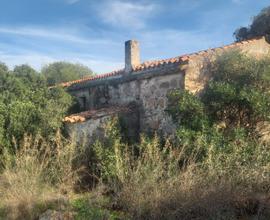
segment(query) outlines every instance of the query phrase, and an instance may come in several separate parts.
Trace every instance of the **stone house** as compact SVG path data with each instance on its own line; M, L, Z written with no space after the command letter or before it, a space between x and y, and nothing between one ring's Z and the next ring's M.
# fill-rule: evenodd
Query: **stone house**
M69 130L73 132L80 140L84 138L88 140L94 137L102 135L102 124L113 116L118 115L123 116L129 136L134 137L141 132L149 132L156 131L165 134L171 134L175 129L170 116L166 113L167 101L167 93L173 89L187 90L198 95L210 78L208 69L209 63L215 59L219 54L232 49L236 49L256 57L263 56L269 54L270 46L266 37L261 37L250 40L234 43L227 46L206 50L190 54L162 60L148 61L141 63L140 58L139 46L137 41L133 40L125 42L125 68L109 73L60 84L65 87L69 93L75 96L79 100L81 112L67 117L64 120Z

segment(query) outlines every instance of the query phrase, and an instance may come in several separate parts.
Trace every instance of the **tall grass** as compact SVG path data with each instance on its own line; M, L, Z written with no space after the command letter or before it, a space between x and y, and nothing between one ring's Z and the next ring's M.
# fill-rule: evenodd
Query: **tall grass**
M128 213L132 219L189 219L212 220L227 219L234 220L254 215L258 219L270 219L270 144L247 140L238 132L227 144L221 145L222 141L214 134L210 136L203 133L196 135L191 140L189 133L187 140L182 139L186 136L181 133L182 145L174 145L168 140L162 143L158 136L151 138L141 137L140 143L132 146L126 144L122 141L117 119L113 119L106 126L106 138L92 146L95 155L89 155L94 160L91 169L105 187L96 194L99 200L105 193L111 197L105 206ZM65 206L67 203L72 204L69 199L73 192L74 186L79 181L81 168L77 165L78 158L82 158L81 152L73 142L65 140L58 133L54 139L48 142L40 137L35 138L26 136L15 152L4 152L1 161L2 167L0 177L0 219L2 215L6 219L36 219L43 212L50 208ZM92 205L86 199L81 208L81 203L77 204L75 208L84 219L94 215L90 209ZM101 190L97 188L93 191Z
M124 182L118 198L121 206L134 216L135 219L218 219L237 219L237 217L252 214L260 215L260 210L270 209L270 204L266 202L269 197L269 191L270 181L269 176L270 164L258 165L262 152L255 154L249 164L241 164L241 157L237 149L229 155L216 155L220 161L212 160L212 152L209 152L205 162L200 164L192 162L193 159L185 166L168 173L170 166L160 159L164 155L157 146L156 151L158 156L152 157L152 151L149 147L141 158L139 156L137 165L131 169L129 176ZM152 160L154 160L154 166L150 167Z
M205 140L201 137L192 151L185 146L173 146L168 140L165 144L161 144L157 136L152 139L142 137L139 145L131 147L122 143L120 137L116 135L113 139L110 130L115 134L115 120L107 130L107 135L110 139L109 146L103 143L96 144L96 150L103 180L111 186L114 192L113 197L117 206L130 213L133 219L228 219L232 220L253 215L260 219L270 219L270 145L242 140L240 136L224 147L218 146L218 141L207 142L207 148L204 148Z
M3 213L1 214L8 219L35 219L41 212L46 210L48 207L56 205L60 203L65 203L65 198L72 192L74 184L78 179L78 169L74 169L74 161L78 154L74 144L66 141L62 139L59 133L55 135L55 139L49 142L40 137L25 136L24 141L17 146L17 150L13 152L4 151L1 159L2 169L0 176L0 207Z

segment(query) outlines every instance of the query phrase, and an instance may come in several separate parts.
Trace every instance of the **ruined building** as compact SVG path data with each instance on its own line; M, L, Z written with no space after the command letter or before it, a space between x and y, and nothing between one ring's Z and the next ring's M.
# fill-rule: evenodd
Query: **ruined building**
M67 88L68 92L76 97L80 104L81 112L64 118L68 128L76 134L79 139L84 138L89 139L102 133L102 124L113 116L118 115L123 116L129 136L135 136L141 132L147 132L156 131L165 134L169 134L173 132L174 126L169 115L166 112L168 92L173 89L185 89L197 95L204 87L210 76L207 68L210 62L214 60L216 56L226 51L233 49L238 49L250 55L258 57L268 54L270 50L270 46L266 37L263 37L235 43L230 45L163 60L148 61L141 64L139 46L137 41L132 40L125 42L125 67L124 69L101 75L69 82L63 83L62 86Z

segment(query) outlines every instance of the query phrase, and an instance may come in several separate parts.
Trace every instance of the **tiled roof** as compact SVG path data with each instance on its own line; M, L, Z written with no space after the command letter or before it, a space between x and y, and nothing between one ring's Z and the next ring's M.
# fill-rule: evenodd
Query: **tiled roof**
M120 75L125 71L123 70L116 70L118 71L113 71L109 73L101 74L93 76L87 77L80 79L72 81L66 82L59 84L59 86L66 87L68 87L75 84L79 84L85 82L92 81L100 79L107 78L114 76Z
M63 121L67 123L72 123L83 122L89 119L95 119L110 115L116 114L122 112L130 112L132 111L131 108L124 106L110 106L112 107L97 109L99 110L90 110L82 112L65 117Z
M166 65L182 63L189 60L191 58L198 55L205 55L211 52L224 51L228 49L237 47L260 39L264 37L258 37L253 39L252 39L233 43L229 45L224 46L210 49L201 51L194 53L179 56L167 59L157 60L151 61L147 61L133 68L133 72L137 72L150 69L152 68L156 68L161 66ZM67 87L68 87L75 84L80 84L86 82L108 78L120 75L124 73L124 69L119 70L115 71L109 73L101 74L76 80L63 83L62 83L58 86Z

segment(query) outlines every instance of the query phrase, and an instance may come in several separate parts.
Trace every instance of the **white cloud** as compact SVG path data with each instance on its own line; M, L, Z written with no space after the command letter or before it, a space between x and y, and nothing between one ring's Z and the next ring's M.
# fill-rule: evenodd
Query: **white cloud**
M23 64L27 64L34 68L35 69L40 70L42 66L48 63L54 62L55 60L54 58L42 54L34 53L36 52L31 53L15 54L7 54L2 52L1 54L0 52L0 58L1 62L3 62L7 64L10 68L14 68L14 66Z
M37 37L48 38L66 41L70 41L78 43L88 43L89 41L85 39L78 36L67 33L58 29L51 29L32 27L11 27L13 28L7 27L0 27L0 33L18 35L30 36Z
M112 50L120 44L109 37L105 38L101 37L100 38L94 37L86 37L83 30L78 31L71 28L68 30L61 28L53 27L55 28L41 27L0 27L1 36L6 35L11 39L17 43L17 47L8 43L0 42L0 61L5 63L12 69L15 65L28 64L38 70L46 64L56 61L63 60L71 62L78 62L87 65L95 71L99 73L110 71L116 68L123 67L122 63L116 60L114 55L103 54L104 49L110 48Z
M17 65L26 63L38 70L46 64L56 61L63 60L71 62L78 62L88 66L98 73L102 73L107 72L124 67L124 42L121 34L119 33L113 36L115 42L109 43L112 36L108 32L107 36L104 40L104 42L108 42L106 45L102 44L97 44L84 47L81 47L80 52L72 48L66 48L65 44L62 48L56 49L59 45L57 42L56 46L53 42L49 46L50 50L46 50L46 44L41 48L29 48L27 44L13 48L8 44L0 43L0 61L7 63L11 68ZM165 29L163 30L138 32L135 37L140 41L141 49L142 61L172 57L187 53L194 52L212 47L221 46L232 41L232 37L230 35L226 38L224 32L220 32L220 30L213 31L210 33L202 30L198 31L185 31L170 29ZM105 49L111 51L108 53L104 53Z
M47 64L58 61L65 61L75 63L80 63L86 65L94 71L98 73L102 73L109 72L113 70L123 68L123 63L115 61L103 59L94 59L91 57L86 56L88 55L75 54L69 53L71 54L63 54L62 56L56 55L58 56L49 55L45 53L40 52L40 53L33 51L23 52L18 54L14 54L6 53L0 50L0 61L6 63L12 70L16 65L27 64L39 71L44 66Z
M68 57L67 61L70 61L76 63L80 63L85 65L92 69L94 72L101 73L105 73L120 69L122 69L124 65L124 62L110 61L112 60L102 59L83 58L77 58L69 59Z
M0 33L7 34L24 36L29 37L35 37L48 39L61 41L62 42L70 42L82 44L110 44L114 43L110 40L101 39L93 38L86 38L81 36L81 33L76 33L76 31L72 31L71 29L67 30L59 28L53 28L31 27L1 27L0 25Z
M112 25L117 27L121 27L130 28L130 29L135 28L137 29L145 27L145 21L156 9L157 11L157 5L154 4L136 3L120 1L106 1L103 6L98 9L99 16L101 17L104 22Z

